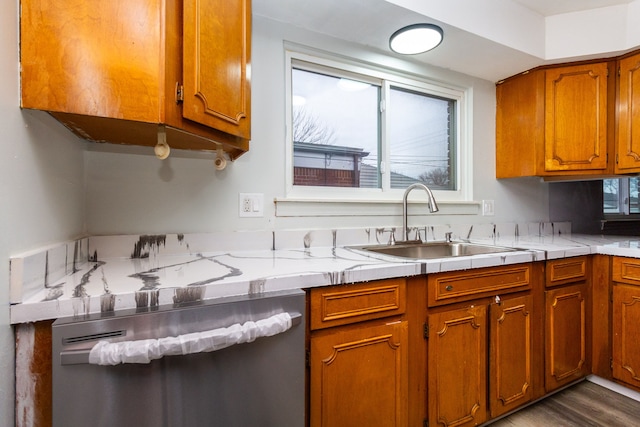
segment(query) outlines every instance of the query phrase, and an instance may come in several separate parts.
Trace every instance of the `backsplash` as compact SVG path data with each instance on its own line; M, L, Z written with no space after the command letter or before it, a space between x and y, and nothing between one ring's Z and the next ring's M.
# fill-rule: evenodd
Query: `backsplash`
M107 258L139 258L160 255L173 255L219 251L301 249L315 247L336 247L352 245L377 244L388 244L392 233L397 241L401 240L401 227L382 227L376 228L258 231L187 234L94 236L89 238L89 251L92 257L97 254L97 260ZM505 238L512 237L566 235L571 235L571 223L566 222L554 223L537 222L520 224L516 223L495 224L441 225L409 227L409 238L430 241L445 239L445 233L451 232L453 240Z

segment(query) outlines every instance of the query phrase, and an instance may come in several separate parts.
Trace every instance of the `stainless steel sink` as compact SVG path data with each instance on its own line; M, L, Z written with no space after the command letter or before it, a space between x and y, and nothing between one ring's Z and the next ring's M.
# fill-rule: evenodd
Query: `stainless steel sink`
M399 242L394 245L377 245L354 247L352 248L358 250L391 256L409 259L432 259L475 255L519 251L515 248L470 243L464 242L429 242L425 243L418 241L412 242Z

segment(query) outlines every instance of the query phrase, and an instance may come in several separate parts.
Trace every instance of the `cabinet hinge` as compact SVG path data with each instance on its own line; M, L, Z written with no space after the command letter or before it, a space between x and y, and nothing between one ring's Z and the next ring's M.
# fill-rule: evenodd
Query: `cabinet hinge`
M423 422L423 427L429 427L429 422L426 418Z
M178 104L184 101L184 90L183 85L179 84L179 82L176 82L176 88L175 92L176 100L176 104Z
M307 367L310 368L310 351L307 350L305 353L305 362Z
M429 326L426 322L423 326L423 331L424 339L428 339L429 337Z
M610 369L613 370L613 358L610 358Z

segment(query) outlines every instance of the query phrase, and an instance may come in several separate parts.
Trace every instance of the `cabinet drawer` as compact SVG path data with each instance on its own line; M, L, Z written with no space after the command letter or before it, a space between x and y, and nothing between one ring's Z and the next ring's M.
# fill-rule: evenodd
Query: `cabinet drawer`
M512 266L484 268L482 269L427 275L428 289L428 306L435 306L482 297L495 295L531 289L531 264L521 264Z
M367 283L316 288L310 290L310 326L312 330L319 329L401 314L405 313L406 303L406 279L392 279Z
M612 270L612 278L614 282L617 282L631 284L640 285L640 259L620 257L613 257Z
M546 266L546 287L552 287L577 282L583 281L587 279L588 260L587 256L578 256L569 258L547 261Z

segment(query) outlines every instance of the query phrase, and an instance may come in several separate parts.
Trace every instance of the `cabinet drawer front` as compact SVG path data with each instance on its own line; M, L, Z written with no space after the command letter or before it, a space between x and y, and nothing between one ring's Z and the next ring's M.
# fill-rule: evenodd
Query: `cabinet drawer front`
M504 267L488 268L468 271L444 273L427 276L428 284L428 306L435 306L487 296L531 289L531 264Z
M405 313L406 295L406 279L391 279L371 283L348 285L311 289L310 294L311 329L319 329L401 314Z
M587 269L588 261L587 256L581 256L548 261L546 265L546 287L551 287L587 280Z
M640 285L640 259L619 257L613 257L612 277L615 282Z

